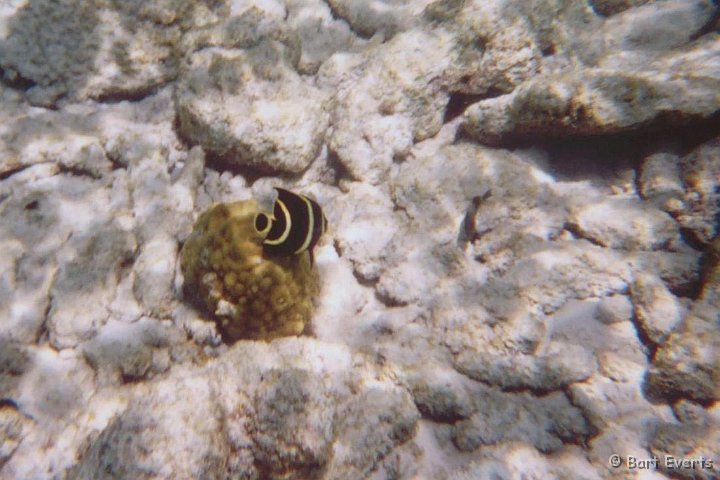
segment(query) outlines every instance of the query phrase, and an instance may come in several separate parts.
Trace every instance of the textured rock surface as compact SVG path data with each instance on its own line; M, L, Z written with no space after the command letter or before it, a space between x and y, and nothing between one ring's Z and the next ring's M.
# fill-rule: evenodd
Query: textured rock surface
M286 57L295 54L293 47L267 38L247 49L224 51L203 50L192 56L189 71L183 78L176 92L180 131L189 141L200 144L209 152L224 159L229 164L242 167L247 166L267 172L282 173L298 173L306 169L318 152L328 120L325 95L292 69Z
M418 416L408 393L396 387L388 380L363 381L361 372L373 367L355 362L347 348L294 339L271 344L239 343L219 359L198 367L187 369L153 385L138 385L133 397L89 444L71 474L77 478L92 478L100 470L120 477L151 478L163 477L242 478L319 478L327 470L332 479L366 476L382 458L412 435ZM193 402L181 402L180 398L192 398ZM193 414L194 409L202 409L202 415ZM342 385L352 381L353 389Z
M686 0L675 2L659 2L627 10L606 20L597 34L581 36L574 47L577 54L582 56L582 66L547 72L524 83L510 94L478 102L465 112L464 130L482 142L495 144L522 137L542 135L606 134L636 129L652 123L675 125L697 118L708 118L718 110L718 79L720 38L714 33L690 42L716 15L718 7L713 1ZM663 76L669 69L675 72L671 80Z
M679 422L669 422L659 425L651 444L652 453L666 460L661 469L664 473L678 476L682 478L692 478L709 479L714 477L714 473L707 468L707 461L717 459L720 452L718 445L720 441L720 425L718 421L717 407L707 411L695 403L683 400L677 403L673 409ZM678 468L679 462L688 457L696 459L693 468Z
M422 479L426 478L575 479L717 478L719 473L720 299L718 216L720 210L719 39L717 2L709 0L352 1L348 0L78 1L25 0L0 4L0 411L0 478ZM305 314L292 333L302 337L226 343L212 316L187 300L204 279L183 274L182 252L194 249L196 220L216 203L262 201L274 185L309 194L321 204L331 227L314 252L320 287L312 317ZM628 469L628 457L649 458L713 459L715 467ZM264 328L282 317L252 315L251 321ZM228 273L228 259L215 258L219 270ZM608 462L614 453L624 461L617 469ZM238 247L228 236L214 246ZM204 276L216 294L221 281ZM233 306L212 301L211 312ZM269 303L283 297L270 288Z
M661 396L676 395L700 401L717 401L720 397L720 343L715 334L720 323L720 268L718 261L716 240L711 258L715 263L710 270L699 298L694 304L680 326L670 334L665 345L656 354L649 375L649 388L651 393Z
M85 98L131 98L144 95L177 76L178 65L183 53L177 46L185 30L201 26L221 14L223 9L213 8L212 2L170 1L132 2L61 2L34 0L19 4L11 17L4 20L3 27L4 34L0 46L0 64L6 80L26 88L30 103L46 106L53 105L60 99L81 100Z

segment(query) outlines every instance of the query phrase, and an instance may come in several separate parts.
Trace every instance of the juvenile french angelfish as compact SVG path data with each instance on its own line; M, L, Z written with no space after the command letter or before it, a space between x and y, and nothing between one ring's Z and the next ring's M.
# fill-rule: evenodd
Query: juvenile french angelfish
M254 221L254 227L259 234L264 235L263 250L266 255L273 256L286 256L298 254L308 250L310 254L311 262L314 262L312 250L322 235L327 229L327 220L318 203L304 195L296 194L281 188L274 188L277 192L277 197L274 203L272 216L262 212L256 214Z

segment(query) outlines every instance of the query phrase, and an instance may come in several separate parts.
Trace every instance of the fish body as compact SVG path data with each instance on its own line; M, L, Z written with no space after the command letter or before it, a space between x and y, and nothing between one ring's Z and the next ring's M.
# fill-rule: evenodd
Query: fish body
M263 250L266 255L273 256L286 256L299 254L307 250L312 257L312 250L322 235L327 229L327 220L318 203L303 195L294 193L281 188L275 188L278 194L273 207L273 214L271 215L261 212L256 215L254 221L255 231L264 236Z

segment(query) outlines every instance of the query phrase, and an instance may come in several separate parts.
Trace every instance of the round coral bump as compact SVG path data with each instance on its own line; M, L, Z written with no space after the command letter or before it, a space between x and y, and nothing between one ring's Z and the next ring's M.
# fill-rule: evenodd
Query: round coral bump
M314 300L319 291L319 277L308 250L295 255L272 258L263 254L263 232L258 232L255 225L259 205L253 200L213 205L199 217L181 252L180 264L184 279L183 290L187 298L215 320L225 341L230 343L242 339L268 340L282 336L302 334L311 320Z

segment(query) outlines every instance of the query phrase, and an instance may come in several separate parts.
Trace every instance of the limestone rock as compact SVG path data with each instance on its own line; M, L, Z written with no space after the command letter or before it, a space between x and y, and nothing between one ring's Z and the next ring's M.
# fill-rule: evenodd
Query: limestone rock
M418 15L431 0L413 0L391 1L383 0L372 2L365 2L353 0L329 0L329 4L334 16L347 21L353 31L362 37L369 38L379 33L387 40L397 33L409 29L417 20Z
M671 333L682 321L684 314L682 306L676 297L671 294L659 279L645 275L641 275L636 278L631 290L635 311L635 316L641 330L650 341L656 344L662 344L667 335Z
M593 0L591 3L594 10L598 13L605 16L613 15L634 7L642 5L649 2L649 0Z
M113 418L82 454L80 461L69 473L72 477L82 479L96 478L100 473L120 478L154 478L168 476L179 476L213 478L223 478L226 467L227 445L224 441L221 426L221 415L207 380L196 375L177 381L165 381L157 384L152 395L138 395L121 414ZM192 403L178 400L192 398Z
M434 421L452 423L470 416L473 412L473 405L471 393L461 384L453 381L452 375L447 372L430 372L426 370L420 375L413 375L409 380L411 392L417 407L423 416Z
M405 390L390 387L384 391L377 389L368 389L340 407L338 425L339 434L334 442L332 461L328 467L327 475L331 478L356 478L368 475L383 458L390 453L392 449L413 437L419 415L413 404L410 396ZM373 448L362 448L372 444Z
M681 423L667 422L659 425L650 445L651 451L664 461L659 463L659 469L667 474L675 475L684 479L709 479L714 478L717 472L717 466L713 463L720 453L718 446L720 442L720 425L717 420L705 414L699 418L681 419ZM702 411L702 407L696 410Z
M555 29L538 16L551 16L555 18L574 17L582 7L577 4L567 4L562 8L555 8L548 2L541 10L527 4L501 4L490 2L440 1L429 4L424 15L433 23L437 22L452 32L452 55L448 66L443 73L443 79L458 100L471 101L484 97L492 97L509 92L538 73L542 67L542 50L548 47L543 37L548 36L555 42L566 32L561 32L568 24L557 22L559 28ZM449 102L446 112L447 120L455 115ZM540 31L533 26L545 24ZM501 29L496 28L499 23L505 26ZM549 28L550 32L541 30Z
M173 284L175 273L175 263L178 252L177 242L168 236L160 233L142 247L134 266L135 278L133 285L134 296L155 316L161 318L170 316L172 303L174 299Z
M175 96L181 134L189 140L202 146L205 151L223 159L230 165L252 168L267 173L300 173L308 167L318 153L328 122L326 94L295 72L288 64L293 46L266 38L253 47L242 50L209 50L201 51L192 56L189 70L178 85Z
M674 125L685 124L695 119L708 118L719 108L715 93L719 85L711 78L717 78L718 62L711 60L718 58L717 52L720 48L720 39L711 36L643 63L641 68L620 70L620 63L627 68L627 58L607 59L604 66L536 77L524 83L508 95L481 101L468 108L463 117L463 127L468 134L485 144L498 145L513 139L545 135L592 135L613 133L636 129L671 118ZM670 82L661 74L671 68L677 73ZM709 76L696 77L700 70ZM694 92L690 96L679 92Z
M690 43L695 35L703 29L717 11L717 4L711 1L679 0L675 2L666 3L662 2L655 5L640 5L641 2L634 2L636 8L627 9L621 14L608 19L604 25L604 47L610 52L644 50L648 51L659 50L667 50Z
M338 90L334 102L332 122L334 127L328 139L328 148L344 167L349 177L375 184L381 183L395 161L405 157L413 143L434 136L442 126L442 111L447 101L447 94L429 80L440 75L447 64L452 41L448 34L440 31L428 32L421 30L414 30L394 37L385 48L372 47L363 54L349 57L335 55L318 71L322 83L334 86ZM356 118L363 118L364 122L357 122Z
M685 205L676 212L679 224L690 230L701 243L708 243L718 236L717 218L720 213L720 201L718 200L720 179L720 140L716 138L701 145L680 160L681 175L686 188L683 200Z
M707 279L699 299L695 301L683 322L667 339L666 343L657 351L648 376L648 390L651 395L663 397L676 396L702 402L716 400L720 395L720 344L715 333L720 322L720 294L718 268L716 264Z
M143 318L134 323L127 324L113 320L109 321L92 340L83 345L83 355L96 372L97 376L97 382L101 385L108 385L142 380L164 372L169 367L162 360L162 352L167 352L170 347L180 343L183 338L181 333L148 318Z
M23 377L24 381L13 395L12 399L22 413L33 419L40 426L47 427L62 425L65 420L74 416L87 406L88 401L93 393L88 387L92 383L93 374L92 370L84 361L82 357L72 352L68 355L61 355L52 349L47 347L28 349L28 364L27 369Z
M523 2L448 0L231 0L26 1L1 2L0 15L0 436L0 476L10 478L395 478L583 478L698 477L699 471L612 469L609 455L717 456L718 342L718 85L718 4L711 0L528 0ZM267 276L232 278L240 237L192 233L201 212L247 201L278 185L315 195L327 214L330 229L315 250L314 265L304 256L294 259L312 267L312 305L290 332L304 336L222 343L221 328L208 314L228 314L242 304L243 291L267 289ZM265 294L244 320L257 327L282 323L282 295ZM183 300L199 293L209 302L197 311ZM253 240L246 260L267 266Z
M81 340L89 340L106 321L108 317L107 308L112 300L114 291L118 283L123 264L133 256L136 245L133 235L113 225L97 225L85 236L74 239L61 251L61 255L66 259L60 268L50 290L51 304L47 322L50 340L57 348L65 348L77 345Z
M341 209L344 213L342 217L336 219L332 222L338 232L337 237L338 246L344 256L353 262L354 272L367 281L373 281L379 279L384 261L390 253L389 247L392 239L398 230L393 221L379 223L376 218L392 217L393 204L378 188L356 184L352 184L346 195L334 201L347 207Z
M0 409L0 469L4 465L13 454L27 432L31 422L26 418L15 408L11 405L3 405Z
M642 197L651 201L660 208L667 211L672 209L675 204L682 199L684 193L684 189L680 174L680 160L679 156L671 152L666 152L660 151L647 156L643 161L640 178L639 177L640 191Z
M627 259L634 271L645 271L661 278L670 291L677 295L685 295L697 288L697 282L700 276L701 269L702 253L682 245L678 251L641 251L629 252Z
M453 429L453 440L460 450L471 451L482 445L489 445L511 441L524 441L531 444L540 451L549 452L562 448L564 441L577 441L590 432L580 411L571 406L566 397L558 392L540 400L531 401L526 397L517 397L489 396L481 409L470 418L456 423Z
M28 98L32 103L45 106L55 105L60 99L82 100L86 98L131 98L145 95L177 75L181 53L176 49L184 29L203 22L203 17L212 17L220 12L213 12L209 5L185 1L124 2L117 4L102 2L57 2L38 0L27 3L10 18L4 28L7 33L0 43L1 66L8 81L26 85Z
M693 303L689 312L682 324L668 339L667 344L662 346L656 354L648 379L648 391L654 395L676 395L698 401L707 401L718 397L718 380L720 361L717 339L712 335L720 320L720 294L718 268L718 255L712 254L709 260L714 263L710 268L698 299ZM713 253L717 251L717 246L713 245Z
M294 478L316 478L318 470L328 463L332 449L333 431L335 425L332 408L327 398L323 395L324 387L321 381L306 370L290 368L271 371L264 376L262 385L256 393L255 404L256 415L255 424L251 429L256 446L256 462L262 473L273 477ZM297 472L288 476L288 471Z
M125 409L107 421L100 434L91 439L78 464L70 473L77 478L92 478L100 472L110 472L121 477L151 478L157 476L201 476L205 478L223 478L227 475L249 478L273 474L289 478L344 478L356 475L365 476L384 458L413 434L418 414L409 395L386 381L361 386L360 391L352 392L344 384L352 378L350 355L345 347L324 345L310 339L277 342L273 345L249 342L236 344L223 358L205 367L184 368L164 380L138 390Z
M592 464L585 459L581 452L576 449L569 449L549 457L543 454L536 449L522 442L512 442L495 447L487 447L482 449L477 457L465 467L459 468L451 473L452 478L467 480L496 477L513 479L532 478L575 478L585 480L597 480L601 478Z
M611 199L601 203L594 203L578 209L571 217L571 221L581 236L606 247L630 250L650 250L664 248L677 243L679 239L678 227L669 215L646 204L632 199Z
M633 306L627 296L621 295L613 295L608 297L604 297L600 302L598 308L598 318L604 323L610 324L624 321L628 321L632 319L633 311Z
M299 36L301 51L297 67L302 74L315 74L323 63L335 53L354 49L359 47L360 42L348 23L337 16L336 12L331 9L331 5L320 0L295 0L287 3L288 7L287 23Z

